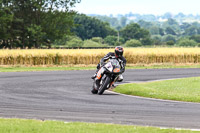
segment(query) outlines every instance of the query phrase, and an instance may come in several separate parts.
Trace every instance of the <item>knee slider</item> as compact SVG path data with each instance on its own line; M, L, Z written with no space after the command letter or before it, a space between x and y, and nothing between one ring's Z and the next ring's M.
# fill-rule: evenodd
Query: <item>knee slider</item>
M117 80L117 82L122 82L123 80L123 76L121 75L120 74Z

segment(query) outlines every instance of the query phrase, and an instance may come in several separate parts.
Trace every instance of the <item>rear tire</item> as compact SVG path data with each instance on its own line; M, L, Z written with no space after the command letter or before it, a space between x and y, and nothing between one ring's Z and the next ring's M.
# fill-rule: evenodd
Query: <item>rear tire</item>
M107 88L107 87L110 83L110 78L108 77L107 76L104 82L103 82L99 89L98 94L100 95L104 94L103 93Z

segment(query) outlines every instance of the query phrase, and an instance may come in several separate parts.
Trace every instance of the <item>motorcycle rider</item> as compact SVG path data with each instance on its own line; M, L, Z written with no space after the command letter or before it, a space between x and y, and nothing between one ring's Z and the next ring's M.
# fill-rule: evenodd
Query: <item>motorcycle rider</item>
M119 46L117 46L116 45L115 50L114 52L110 52L101 59L99 64L97 66L97 70L94 76L90 77L93 79L95 79L96 84L96 88L92 90L93 95L94 94L97 94L98 93L98 89L100 85L100 81L102 76L104 72L102 69L100 69L105 63L106 61L110 59L115 58L119 61L121 67L121 71L123 74L124 70L125 72L126 60L123 55L124 50L123 47ZM120 73L118 80L116 81L121 82L123 81L123 78L122 73L121 75Z

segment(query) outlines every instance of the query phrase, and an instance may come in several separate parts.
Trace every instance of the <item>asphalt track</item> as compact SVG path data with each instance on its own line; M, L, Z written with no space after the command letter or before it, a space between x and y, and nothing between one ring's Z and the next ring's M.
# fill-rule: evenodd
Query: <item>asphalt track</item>
M90 78L94 71L52 71L48 72L16 72L0 73L0 117L7 118L25 118L29 119L52 120L75 121L87 122L110 123L133 125L182 128L200 129L200 104L196 103L165 101L120 95L107 92L100 96L91 94L90 91L92 85L92 81ZM200 76L200 69L145 69L139 70L127 70L124 74L124 83L133 82L138 82L187 77L193 77Z

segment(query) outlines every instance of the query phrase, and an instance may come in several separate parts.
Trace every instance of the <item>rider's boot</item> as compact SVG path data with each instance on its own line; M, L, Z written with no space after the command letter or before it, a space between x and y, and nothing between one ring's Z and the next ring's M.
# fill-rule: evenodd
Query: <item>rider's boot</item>
M91 78L91 79L95 79L97 75L97 73L95 73Z
M97 74L99 70L98 68L95 73L91 78L94 79L97 77Z

